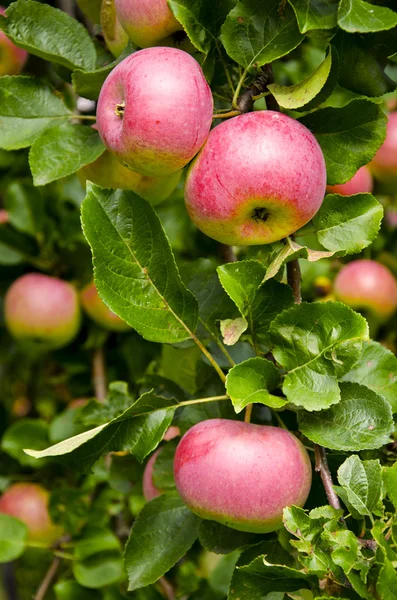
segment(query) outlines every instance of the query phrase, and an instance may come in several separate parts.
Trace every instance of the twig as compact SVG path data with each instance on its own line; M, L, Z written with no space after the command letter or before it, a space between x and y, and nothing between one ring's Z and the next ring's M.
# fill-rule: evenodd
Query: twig
M253 409L253 405L252 403L247 405L245 413L244 420L246 423L250 423L251 419L252 409Z
M338 510L342 508L338 497L334 489L333 484L332 477L329 469L328 464L325 448L321 446L316 444L314 448L315 452L315 470L320 474L327 497L329 504L334 508Z
M107 394L107 390L106 371L104 350L103 345L95 350L93 355L92 362L92 381L95 394L96 397L99 402L104 402L106 398Z
M175 595L174 590L172 586L164 576L159 579L159 583L167 599L168 600L175 600Z
M301 275L299 263L299 259L295 259L287 263L287 279L288 283L292 289L295 303L298 304L302 303L301 294L300 283L301 279Z
M34 598L34 600L44 600L47 592L51 584L57 573L59 567L61 563L61 559L59 557L55 557L52 562L38 589Z
M265 64L262 68L260 73L253 82L241 95L238 99L235 107L243 113L250 112L253 108L254 103L258 98L266 96L266 105L269 110L279 111L279 105L268 89L268 85L274 82L274 74L271 64Z
M15 564L11 562L3 565L3 578L5 590L8 600L18 600L18 596L16 580L15 573Z

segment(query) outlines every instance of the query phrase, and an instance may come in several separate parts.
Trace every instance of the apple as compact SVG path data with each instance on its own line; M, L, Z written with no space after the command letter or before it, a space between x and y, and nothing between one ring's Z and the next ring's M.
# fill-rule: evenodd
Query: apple
M0 31L0 76L9 75L16 75L21 72L27 60L28 54L26 51L16 46L6 35L3 31ZM0 14L5 16L5 8L0 5Z
M373 181L371 173L367 166L363 166L356 172L352 179L343 184L340 184L332 186L327 186L326 190L328 193L332 193L339 194L345 196L361 193L371 193L373 190Z
M90 283L84 287L80 294L81 303L88 316L99 325L108 330L116 332L124 332L132 329L130 326L104 304L98 293L94 282Z
M118 18L121 24L131 41L141 48L146 48L157 45L165 38L174 33L183 29L181 24L175 18L166 0L114 0Z
M18 341L27 345L48 350L60 348L68 344L76 335L80 326L81 314L78 293L72 285L60 279L37 273L29 273L16 279L6 293L4 304L5 323L12 336Z
M19 519L24 522L28 529L28 538L32 541L41 542L51 545L62 535L62 529L53 523L48 510L49 492L44 488L39 485L31 483L17 483L10 486L0 498L0 513L7 514Z
M299 229L315 215L323 201L326 184L326 167L321 149L312 133L297 121L281 113L267 110L237 116L219 125L212 130L205 145L189 169L185 189L185 201L189 215L198 228L211 238L228 245L257 245L266 244L282 239Z
M158 489L155 485L153 481L153 474L156 460L158 456L162 449L160 448L154 452L147 462L144 470L142 484L143 490L143 494L146 501L149 501L158 496L161 495L162 491ZM166 441L169 441L180 435L180 431L179 427L175 426L170 426L165 434L163 439Z
M210 89L205 79L201 68L197 61L184 51L168 47L157 47L139 51L129 56L113 69L103 84L99 97L97 108L97 127L105 146L124 165L141 174L159 177L173 174L183 168L197 153L207 138L211 126L213 110L213 101Z
M0 209L0 224L4 224L9 222L9 215L8 211L4 210L5 209Z
M114 0L102 0L100 16L102 31L106 44L113 56L117 58L124 50L128 43L128 36L121 25L116 13Z
M337 275L334 284L334 292L336 299L341 301L354 309L361 309L366 310L375 317L379 322L383 322L389 319L397 308L397 281L387 267L375 261L366 259L359 259L351 262L343 266Z
M292 505L303 507L311 487L312 471L309 456L300 441L288 431L280 428L222 419L211 419L196 424L183 436L176 450L174 461L174 475L177 489L182 499L193 512L202 518L216 521L238 530L257 533L265 533L274 531L282 526L283 509Z
M386 184L393 184L397 183L397 112L391 112L388 117L386 138L369 165L372 172L379 181Z

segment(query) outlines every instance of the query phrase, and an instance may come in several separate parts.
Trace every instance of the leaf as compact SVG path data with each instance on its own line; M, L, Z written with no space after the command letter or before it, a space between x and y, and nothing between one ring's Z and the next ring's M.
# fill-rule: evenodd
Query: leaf
M351 33L359 32L364 33L386 30L393 28L397 25L397 13L386 7L378 6L371 4L362 0L341 0L338 11L338 25L344 30Z
M345 490L350 503L360 515L369 516L373 513L382 516L381 503L383 494L382 485L382 469L379 460L371 460L361 461L357 454L347 458L343 464L338 468L338 480L340 484Z
M14 265L22 263L37 252L37 248L34 242L19 232L7 223L0 226L0 264L5 265Z
M95 273L95 282L100 296L106 305L130 325L147 340L166 343L175 343L192 337L197 324L198 308L196 299L183 285L169 244L157 215L149 204L132 192L110 191L90 184L82 208L83 230L92 250Z
M390 467L383 467L383 479L387 495L397 509L397 463L395 463Z
M280 408L286 404L286 400L268 393L277 387L280 380L280 376L277 368L271 361L257 357L245 361L234 366L229 372L226 379L226 390L231 399L236 412L237 413L241 412L248 404L255 403L260 403L273 408Z
M273 354L276 360L287 371L283 385L283 390L289 401L310 411L317 411L339 402L341 394L336 380L350 370L360 354L363 339L368 338L368 326L364 318L353 311L345 305L337 302L296 305L280 314L271 324L270 333L273 345Z
M380 107L373 103L365 100L354 100L342 108L324 108L303 117L300 121L313 132L323 151L327 169L327 181L329 185L343 183L351 179L358 169L369 162L373 157L385 138L386 130L386 117Z
M239 317L235 319L225 319L220 321L220 328L223 339L223 344L231 346L238 342L242 334L247 330L248 324L244 317Z
M393 412L397 412L397 358L392 352L377 342L373 341L363 342L362 351L357 361L353 366L351 370L343 376L342 381L356 382L366 386L385 398L390 403Z
M130 44L128 44L119 57L111 63L94 70L90 69L89 70L79 69L74 70L72 74L72 84L77 94L85 98L93 100L97 100L101 89L105 80L115 66L117 66L120 62L134 51Z
M45 461L38 462L25 454L23 448L27 445L31 445L35 450L39 452L48 445L48 425L43 419L37 419L25 418L14 422L5 432L1 441L1 449L20 462L21 465L35 468L39 468L43 466Z
M119 539L109 530L103 530L103 528L94 528L85 533L84 537L76 542L74 553L76 558L73 562L73 574L79 584L87 588L96 589L118 582L125 577Z
M79 68L91 70L95 66L96 54L93 43L86 29L77 20L60 10L33 0L23 0L12 4L7 8L6 13L7 18L1 17L0 26L11 40L30 53L52 62L58 63L70 69Z
M199 529L199 540L202 546L208 551L217 554L228 554L239 548L253 544L258 542L258 535L250 533L235 530L214 521L202 520Z
M35 186L45 185L57 179L73 174L83 166L92 162L102 155L105 149L98 132L90 127L77 124L63 123L45 130L35 140L31 148L29 156L29 162Z
M221 40L229 56L235 61L246 69L255 68L271 62L289 53L301 43L303 37L298 28L294 12L287 3L280 11L280 0L241 0L231 11L222 27Z
M378 234L383 216L383 207L370 193L354 194L346 202L346 197L336 194L330 194L326 196L320 209L313 219L313 224L317 230L316 235L321 245L331 251L343 251L349 254L358 253L372 243Z
M20 232L25 233L34 237L42 231L45 217L44 208L44 200L40 192L29 185L23 184L14 180L8 187L4 199L4 206L8 213L9 221L12 226Z
M54 589L56 600L97 600L97 592L90 592L88 589L81 586L75 581L70 579L64 581L60 581L54 585Z
M179 442L179 438L170 441L163 445L162 445L159 453L155 461L152 478L154 484L159 490L166 491L175 490L175 484L173 470L174 457L176 448Z
M20 520L9 515L0 513L0 563L6 563L15 560L21 556L25 550L28 533L26 525Z
M380 600L397 600L397 573L395 567L391 561L385 558L383 566L380 570L376 586L376 590Z
M161 368L161 373L166 377L178 385L190 394L194 394L198 387L199 375L199 370L202 363L201 359L202 355L201 351L196 345L190 348L175 348L165 344L162 349Z
M288 0L294 9L301 33L304 34L311 30L333 29L337 24L337 12L339 0Z
M267 267L266 274L264 278L265 281L277 276L283 266L290 261L300 258L304 258L311 262L313 262L334 256L335 252L312 250L305 246L301 246L290 238L288 238L284 241L276 242L270 245L272 258Z
M325 411L312 413L304 412L299 413L299 428L304 435L313 442L334 450L353 451L357 452L362 450L379 448L390 441L390 435L393 430L393 420L390 406L383 398L364 386L353 383L341 383L341 401L336 405Z
M47 84L41 82L35 78L19 76L2 76L0 80L0 122L1 128L0 147L6 150L20 149L31 145L36 137L46 128L57 124L72 114L62 101Z
M175 494L167 494L158 497L146 504L139 514L132 528L131 533L126 545L124 559L128 577L130 591L149 585L155 582L180 560L190 548L198 536L198 528L200 521L183 503L181 499Z

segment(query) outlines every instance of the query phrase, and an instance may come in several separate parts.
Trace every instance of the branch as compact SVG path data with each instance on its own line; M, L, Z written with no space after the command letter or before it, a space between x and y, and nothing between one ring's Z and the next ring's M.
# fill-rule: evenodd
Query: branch
M271 64L266 64L261 69L261 73L257 76L253 82L241 95L238 99L237 103L237 107L242 113L246 113L252 111L256 96L261 96L269 92L268 87L269 84L274 83L274 76L273 69ZM275 98L270 93L266 98L266 105L269 110L279 111L279 106Z
M164 576L159 579L159 583L164 593L167 600L175 600L175 595L174 590L172 586Z
M55 577L59 567L61 563L61 558L55 557L52 562L38 589L34 598L34 600L44 600L47 592L52 582Z
M301 281L301 273L298 259L295 259L287 263L287 279L288 283L292 289L295 303L299 304L302 302L300 285Z
M101 346L94 351L92 362L92 381L95 394L96 397L99 402L104 402L106 398L107 394L106 368L104 350L103 346Z
M328 465L327 457L325 448L321 446L316 444L314 447L315 453L315 470L320 474L327 497L329 504L334 508L338 510L342 508L338 497L334 489L333 484L332 477Z

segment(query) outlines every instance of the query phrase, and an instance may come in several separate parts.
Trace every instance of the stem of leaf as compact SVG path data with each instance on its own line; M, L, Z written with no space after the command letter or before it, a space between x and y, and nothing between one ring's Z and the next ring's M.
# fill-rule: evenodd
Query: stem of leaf
M191 336L194 341L209 361L214 368L218 374L223 383L225 384L226 380L225 374L224 374L222 370L218 364L202 343L197 337L194 333L191 332Z
M240 115L242 113L238 110L232 110L232 111L224 113L215 113L212 118L215 119L224 119L229 118Z
M178 404L177 408L181 407L186 406L203 403L220 401L229 399L229 396L225 395L220 395L222 396L216 396L191 400L183 401Z
M238 109L238 100L241 90L243 84L247 74L247 69L244 69L244 70L241 76L235 91L232 102L232 106L236 109Z
M102 345L100 347L94 350L92 361L92 381L95 394L98 401L102 403L105 401L107 394L106 369L104 349Z
M246 408L244 420L246 423L250 423L251 419L252 410L253 408L253 404L248 404Z
M71 115L70 114L68 118L83 120L96 121L96 116L92 115L76 114L75 113Z

